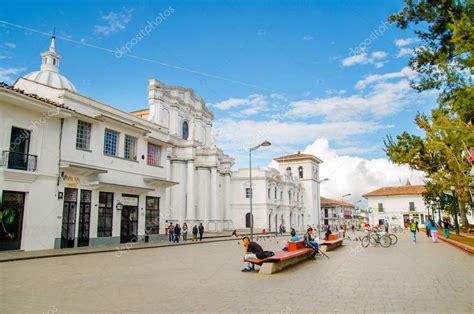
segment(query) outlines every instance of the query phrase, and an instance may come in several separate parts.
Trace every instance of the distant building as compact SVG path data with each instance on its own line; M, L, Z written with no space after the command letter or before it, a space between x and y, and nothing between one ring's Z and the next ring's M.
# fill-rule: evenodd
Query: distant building
M425 190L424 185L415 185L413 186L408 184L404 186L397 186L383 187L367 193L362 196L368 200L369 224L383 224L386 219L390 225L395 225L402 226L413 219L423 224L428 213L428 209L423 200L422 194Z
M307 225L318 225L319 195L319 164L323 162L314 155L298 153L273 159L278 163L279 170L271 168L263 169L252 168L253 206L254 228L275 231L281 223L288 231L290 227L303 231ZM249 228L251 220L249 208L250 187L249 182L249 168L244 168L232 172L231 180L232 184L231 203L234 225L238 228Z
M324 225L329 225L332 229L339 228L344 225L348 227L352 226L352 224L357 225L358 221L354 205L349 203L337 200L321 197L321 219Z

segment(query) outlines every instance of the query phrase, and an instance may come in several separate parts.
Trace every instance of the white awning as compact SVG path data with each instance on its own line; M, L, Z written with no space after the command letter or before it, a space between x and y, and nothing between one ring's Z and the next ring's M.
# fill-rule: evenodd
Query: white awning
M104 188L119 188L129 190L130 194L142 192L156 191L154 190L156 189L137 186L128 185L105 182L97 181L95 182L90 182L89 185L93 187L97 190L97 189Z
M144 180L143 181L148 184L158 186L165 188L168 188L173 186L179 184L178 182L170 181L163 178L155 177L146 177L142 179Z
M69 162L62 162L60 168L63 170L65 170L73 172L78 175L83 176L87 176L106 173L108 172L106 169L98 167L93 167L85 165Z

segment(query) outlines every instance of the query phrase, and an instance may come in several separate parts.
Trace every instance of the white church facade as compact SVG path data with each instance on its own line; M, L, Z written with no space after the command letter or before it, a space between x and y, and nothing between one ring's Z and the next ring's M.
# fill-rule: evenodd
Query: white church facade
M149 106L146 117L126 112L78 92L72 83L58 72L61 56L57 53L53 37L49 50L41 54L42 60L41 69L18 79L12 87L3 84L0 89L0 143L2 150L0 165L0 191L3 228L0 229L0 250L11 249L31 250L117 244L128 242L161 240L165 238L165 227L169 221L192 224L202 222L207 230L217 231L233 227L230 209L230 169L234 161L214 144L211 133L213 115L206 107L203 100L195 96L191 89L166 86L156 80L150 80L148 87Z
M318 225L320 218L318 214L320 203L319 164L323 162L315 156L299 153L280 157L274 159L278 165L278 169L271 168L263 169L252 169L252 188L249 179L250 172L248 168L244 168L232 172L232 188L231 203L234 225L240 229L250 227L252 217L249 208L251 188L253 189L252 208L254 227L259 230L277 231L280 225L287 229L292 228L303 232L307 225L314 226Z

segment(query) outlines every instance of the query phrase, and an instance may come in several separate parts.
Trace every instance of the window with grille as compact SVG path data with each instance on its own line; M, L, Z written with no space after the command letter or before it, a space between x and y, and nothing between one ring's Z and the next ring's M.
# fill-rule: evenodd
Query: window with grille
M97 237L112 237L112 231L113 209L113 193L105 192L99 192L99 201L98 224L98 232Z
M76 144L76 148L79 149L89 150L90 148L91 125L90 123L84 122L79 120L78 123L77 129Z
M147 235L154 234L159 234L159 198L155 197L147 197L146 200L146 221L145 232Z
M150 165L154 166L158 166L160 165L161 147L150 143L148 143L147 160L147 164Z
M125 135L124 157L126 159L133 160L137 160L137 138L127 135Z
M250 198L251 192L251 188L246 188L245 190L245 194L246 198Z
M415 206L414 202L409 202L409 210L411 211L415 211Z
M104 140L104 154L106 155L113 156L117 156L117 148L119 133L115 131L109 129L105 129Z
M383 203L378 203L378 212L384 212Z

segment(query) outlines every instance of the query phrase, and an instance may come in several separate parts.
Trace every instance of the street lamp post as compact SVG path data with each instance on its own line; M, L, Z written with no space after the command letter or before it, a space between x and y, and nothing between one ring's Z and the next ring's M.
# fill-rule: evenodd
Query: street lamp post
M438 216L439 218L438 223L442 222L441 221L441 209L440 198L438 197L436 197L437 206ZM442 226L439 227L442 228Z
M256 146L249 149L249 171L250 191L250 195L249 200L250 198L250 225L251 241L253 241L253 228L254 224L253 211L253 196L252 175L252 164L251 160L252 152L256 150L260 147L267 147L271 145L270 141L265 141L260 144Z
M321 238L321 232L320 234L321 228L321 206L319 206L318 211L318 237ZM317 181L316 180L317 184L321 184L322 182L329 181L329 178L325 178L322 180ZM320 205L320 202L319 203Z
M451 186L451 192L452 190L454 212L455 226L456 235L459 236L459 227L457 215L457 201L455 187L453 186Z
M344 214L344 206L342 203L341 205L342 212L341 215L342 218L341 219L343 223L345 220L343 217L345 216L343 216ZM349 193L347 194L346 194L341 197L342 202L343 204L344 200L344 197L351 196L351 194Z

